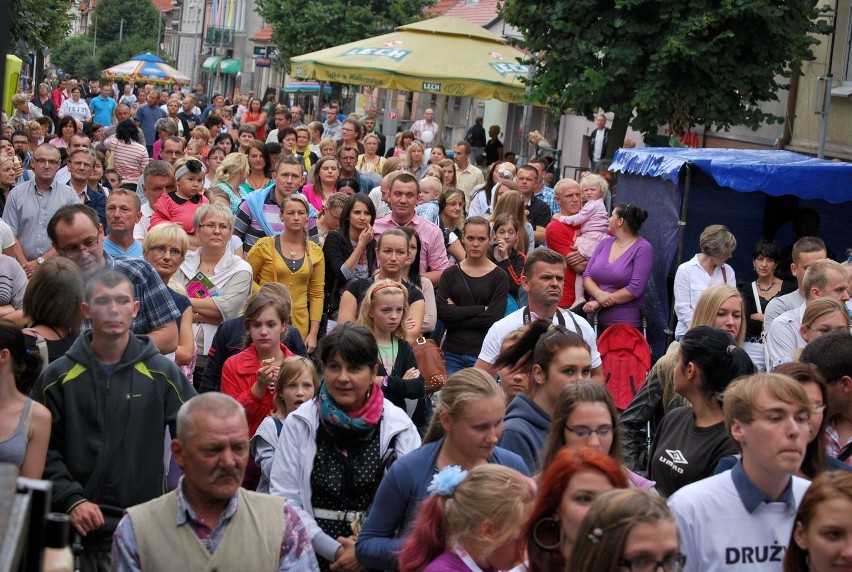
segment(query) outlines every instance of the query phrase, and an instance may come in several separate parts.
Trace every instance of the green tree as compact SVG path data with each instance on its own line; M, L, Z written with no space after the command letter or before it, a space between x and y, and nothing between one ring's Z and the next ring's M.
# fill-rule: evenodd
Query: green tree
M321 2L305 2L301 0L258 0L258 11L273 27L272 41L278 48L277 64L289 67L289 60L295 56L390 32L396 27L419 19L425 8L433 5L436 0L328 0Z
M779 77L789 77L800 61L813 59L812 46L818 42L813 34L826 33L828 25L818 20L819 12L810 2L780 0L505 0L504 18L526 38L518 43L538 56L530 59L536 70L531 89L534 97L561 112L572 111L590 118L600 107L616 114L609 154L622 143L628 124L646 134L656 133L659 126L667 123L674 134L682 134L696 124L728 128L733 125L745 125L755 130L763 123L781 123L783 118L764 113L757 104L778 99Z
M90 37L97 33L97 41L99 46L119 39L120 34L124 40L131 36L150 37L156 48L156 36L158 12L153 3L147 0L129 3L125 0L98 0L92 16L92 24L89 28Z
M11 33L11 45L13 50L17 42L25 42L30 49L38 50L58 45L67 34L70 28L67 12L71 5L71 0L12 0Z
M51 63L64 72L76 78L87 77L85 78L99 77L101 68L93 54L93 44L91 39L85 36L73 36L68 38L56 47L51 54Z
M125 36L121 40L115 39L106 43L102 44L99 37L97 50L98 64L102 70L126 61L131 59L135 55L145 52L155 53L156 49L156 38L149 35L145 36L135 35ZM165 60L169 59L162 52L160 56Z

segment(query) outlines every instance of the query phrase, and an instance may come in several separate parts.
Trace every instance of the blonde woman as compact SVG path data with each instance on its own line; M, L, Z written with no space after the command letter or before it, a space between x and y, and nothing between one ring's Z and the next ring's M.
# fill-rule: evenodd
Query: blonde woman
M370 133L365 136L363 141L364 149L364 153L359 156L356 165L356 169L364 174L376 173L377 175L381 173L386 159L376 154L380 143L378 136L374 133Z
M217 170L214 182L213 187L220 189L228 195L230 202L230 209L235 215L239 205L248 193L241 186L245 181L250 171L249 164L247 157L240 153L231 153L226 156Z
M259 239L249 252L247 259L252 268L255 291L269 281L280 282L286 286L292 295L291 322L299 331L305 341L305 346L310 354L317 347L319 327L323 309L325 273L324 255L321 247L308 239L307 227L309 204L302 194L293 194L282 201L280 218L286 229L280 234Z

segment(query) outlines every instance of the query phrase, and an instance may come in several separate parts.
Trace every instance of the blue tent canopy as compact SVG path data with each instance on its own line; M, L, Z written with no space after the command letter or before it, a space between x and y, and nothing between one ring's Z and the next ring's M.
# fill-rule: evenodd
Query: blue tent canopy
M647 286L645 304L649 317L649 338L656 357L662 354L671 307L670 284L677 266L699 252L699 235L708 224L725 224L737 238L737 247L729 263L735 271L737 283L746 284L753 280L752 251L756 242L764 237L774 239L780 247L790 248L796 237L791 224L798 214L807 210L816 212L820 219L819 235L838 258L852 245L852 233L849 222L852 217L852 165L816 159L790 152L729 149L646 148L618 150L610 169L619 174L615 202L632 204L648 211L649 215L639 232L654 247L654 266Z
M751 192L760 191L772 196L793 195L805 200L819 199L836 204L852 200L852 164L823 160L786 151L727 149L657 148L621 149L616 154L610 168L614 172L655 177L678 184L682 166L690 163L713 179L717 185L741 192Z

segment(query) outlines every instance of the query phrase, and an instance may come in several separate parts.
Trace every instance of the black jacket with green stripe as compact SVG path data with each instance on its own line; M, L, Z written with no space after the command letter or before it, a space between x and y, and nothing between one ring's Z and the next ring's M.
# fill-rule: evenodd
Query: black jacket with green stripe
M98 504L106 522L99 530L90 532L84 540L86 545L108 546L113 532L126 508L155 498L166 492L164 460L166 426L175 436L175 424L179 407L196 393L176 364L162 355L147 336L131 334L128 344L119 363L106 367L94 355L90 346L92 331L80 335L65 356L52 363L41 375L31 393L31 397L48 408L52 416L52 427L44 478L53 482L52 511L68 513L85 500Z

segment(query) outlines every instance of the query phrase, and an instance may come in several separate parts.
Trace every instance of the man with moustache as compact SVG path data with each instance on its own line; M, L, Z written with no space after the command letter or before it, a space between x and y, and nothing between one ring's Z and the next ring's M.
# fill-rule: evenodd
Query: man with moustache
M171 442L172 455L184 473L176 490L144 504L130 508L116 530L113 548L114 571L170 570L179 564L189 570L294 570L317 571L318 566L310 540L298 514L279 497L251 492L240 487L249 456L249 438L245 412L238 402L225 394L211 392L194 397L181 407L177 419L177 438Z

